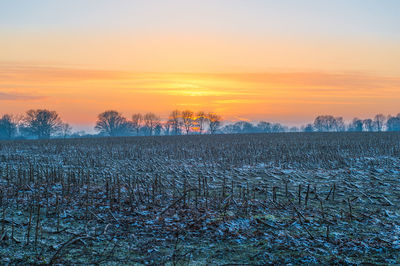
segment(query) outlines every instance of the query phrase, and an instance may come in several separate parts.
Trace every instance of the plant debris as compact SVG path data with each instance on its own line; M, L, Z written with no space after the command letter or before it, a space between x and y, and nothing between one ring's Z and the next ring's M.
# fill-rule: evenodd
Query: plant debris
M0 142L0 264L93 264L97 265L146 264L315 264L319 263L346 264L397 264L400 260L400 133L284 133L278 134L150 137L84 139Z

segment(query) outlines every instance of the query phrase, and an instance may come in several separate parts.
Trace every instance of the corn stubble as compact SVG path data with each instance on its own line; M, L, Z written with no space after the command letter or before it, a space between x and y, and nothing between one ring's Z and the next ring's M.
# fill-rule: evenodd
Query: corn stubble
M277 134L147 137L0 142L0 200L1 206L0 263L67 264L168 264L172 265L242 263L258 264L273 263L392 263L400 261L400 178L400 135L395 133L284 133Z

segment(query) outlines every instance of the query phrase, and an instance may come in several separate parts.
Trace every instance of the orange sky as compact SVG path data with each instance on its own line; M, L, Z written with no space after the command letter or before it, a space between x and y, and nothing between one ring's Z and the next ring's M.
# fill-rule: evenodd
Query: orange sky
M153 111L165 119L170 111L177 108L218 112L227 120L263 120L298 125L311 121L319 114L332 114L349 120L353 117L371 117L377 113L396 114L400 112L400 30L398 23L399 2L392 0L375 1L371 0L303 1L213 0L193 1L174 0L156 1L116 0L111 2L104 0L34 1L0 1L0 114L8 113L21 114L32 108L47 108L58 111L62 118L73 125L93 126L98 113L108 109L116 109L129 117L132 113Z
M373 116L377 111L394 114L399 111L400 93L400 78L359 73L305 72L223 73L143 73L123 71L99 70L12 65L13 66L1 65L0 69L1 109L13 113L18 113L29 108L47 108L57 110L63 119L73 124L92 124L98 113L107 109L116 109L129 116L135 112L144 112L151 111L159 114L165 119L174 108L213 111L223 115L226 120L241 120L239 119L278 121L290 124L297 124L309 121L317 114L334 114L350 118L349 115L362 117Z

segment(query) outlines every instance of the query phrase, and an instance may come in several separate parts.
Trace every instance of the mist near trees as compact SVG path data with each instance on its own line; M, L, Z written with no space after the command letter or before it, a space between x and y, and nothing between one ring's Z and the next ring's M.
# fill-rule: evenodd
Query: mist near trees
M223 121L222 117L216 113L200 111L196 112L189 110L172 110L167 119L162 119L157 114L150 112L142 114L138 113L133 114L130 118L126 118L122 113L114 110L107 110L99 114L94 128L97 134L90 134L80 131L76 131L67 123L63 122L57 112L44 109L27 110L24 115L17 116L9 114L5 114L0 117L0 140L23 139L75 138L81 137L124 136L148 136L173 135L230 134L272 133L287 132L367 132L400 131L400 113L395 116L378 114L371 118L362 119L354 117L350 122L346 123L343 118L330 115L321 115L316 117L313 122L299 127L289 127L282 124L264 121L254 122L241 121L235 122Z

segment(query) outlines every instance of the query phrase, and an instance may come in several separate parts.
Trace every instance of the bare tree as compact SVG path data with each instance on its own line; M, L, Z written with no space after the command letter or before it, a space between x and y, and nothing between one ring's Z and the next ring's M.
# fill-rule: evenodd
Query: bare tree
M252 124L252 123L245 121L238 121L232 125L232 128L228 128L226 129L231 130L231 133L256 133L259 129Z
M349 125L348 131L349 129L349 131L362 132L363 130L363 122L362 120L357 118L353 118L352 122Z
M313 132L314 130L314 128L312 124L307 124L303 129L304 132Z
M221 120L222 120L221 116L218 115L214 113L209 113L207 116L209 123L210 132L211 134L215 134L220 126L221 124Z
M38 109L36 110L31 110L27 111L24 119L26 127L30 133L38 137L38 139L49 139L52 134L58 132L60 129L62 122L59 116L56 111L51 111L43 109Z
M12 120L14 120L12 116L7 114L5 114L0 120L0 139L11 139L15 136L17 129L17 124Z
M400 131L400 113L396 116L389 116L386 123L387 131Z
M313 125L316 130L316 131L321 132L326 130L325 121L325 116L317 116L314 121Z
M25 118L23 114L18 114L20 115L12 115L12 119L15 124L17 127L17 133L15 134L19 134L21 133L20 130L21 129L25 127Z
M160 123L160 118L153 113L148 113L144 115L144 119L145 127L148 129L150 137L152 134L153 136L153 132L155 129Z
M272 126L272 132L276 133L280 132L284 132L288 129L285 126L279 123L273 123Z
M343 119L343 117L336 117L334 123L334 129L336 132L340 132L345 131L345 123Z
M257 131L260 132L271 132L271 123L263 121L260 121L257 125Z
M172 125L172 121L170 120L169 120L165 122L163 126L165 135L170 135L170 130Z
M379 131L379 132L383 130L383 126L385 122L386 118L383 114L377 114L374 118L374 123L377 131Z
M70 135L72 131L72 127L67 123L62 123L61 128L60 126L61 133L63 138L65 138L69 135Z
M207 122L208 122L208 119L205 113L206 112L201 111L196 114L196 120L195 120L198 125L199 129L199 134L202 134L203 131Z
M181 121L181 114L179 110L176 110L172 111L169 117L169 120L171 124L173 132L174 135L178 135L180 133Z
M315 118L314 123L314 127L317 131L321 132L325 131L329 132L335 130L336 128L337 122L335 118L331 115L323 115Z
M136 135L139 135L139 132L142 125L143 119L143 118L142 114L138 113L133 115L132 116L132 120L131 125L132 123L132 128L136 131Z
M186 110L182 112L182 119L184 127L186 131L186 134L189 134L190 131L193 126L194 122L194 114L193 112L189 110Z
M362 121L363 123L363 129L366 131L370 132L374 131L374 124L372 119L366 119Z
M159 122L158 122L154 129L154 135L158 136L161 135L161 134L163 127L161 123Z
M122 116L119 112L112 110L108 110L98 115L98 120L96 123L95 129L101 133L107 134L107 135L111 136L115 136L122 135L126 134L129 129L129 125L125 117Z

